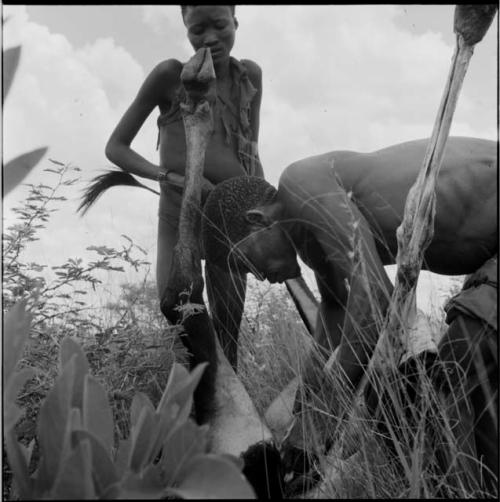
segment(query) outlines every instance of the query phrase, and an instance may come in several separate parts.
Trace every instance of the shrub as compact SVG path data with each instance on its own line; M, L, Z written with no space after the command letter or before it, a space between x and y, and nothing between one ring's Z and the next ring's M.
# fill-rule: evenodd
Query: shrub
M6 316L4 334L4 351L6 363L4 369L5 445L18 495L21 499L60 498L162 498L166 496L186 498L218 498L233 497L253 498L253 492L240 471L242 466L239 460L226 455L207 454L208 426L197 426L190 417L194 390L206 365L200 365L190 374L180 365L174 364L166 388L156 410L146 395L138 392L132 401L130 437L115 444L112 413L106 393L96 379L89 374L89 365L79 345L69 337L64 338L60 351L60 372L41 407L37 425L37 439L40 445L40 455L36 472L30 475L29 465L33 449L33 441L27 448L17 442L13 428L21 413L15 402L16 393L33 373L29 370L14 371L28 335L31 316L25 309L25 302L19 302Z
M207 453L208 427L199 427L189 418L193 391L204 368L200 366L190 373L175 361L182 360L186 352L178 348L177 326L166 328L155 302L151 300L152 286L125 285L118 301L105 307L113 324L105 329L100 317L86 315L89 309L85 299L85 285L94 287L100 283L97 273L102 270L122 271L125 264L138 268L149 263L134 256L137 246L125 236L128 244L119 250L103 246L89 246L99 257L85 264L82 259L68 259L61 265L52 267L54 278L47 278L46 266L23 260L23 252L45 227L54 209L53 204L67 200L58 194L61 188L76 183L79 177L68 179L66 174L80 171L53 160L54 168L45 170L58 176L54 185L31 185L28 197L15 211L19 221L8 229L4 237L4 341L5 423L4 446L13 481L10 494L25 498L68 498L179 497L194 498L235 496L253 497L253 492L240 471L242 467L237 459ZM89 370L92 366L112 391L111 407L105 390ZM78 336L85 343L88 360L79 344L68 335ZM157 403L156 409L147 394ZM134 393L140 387L146 392Z

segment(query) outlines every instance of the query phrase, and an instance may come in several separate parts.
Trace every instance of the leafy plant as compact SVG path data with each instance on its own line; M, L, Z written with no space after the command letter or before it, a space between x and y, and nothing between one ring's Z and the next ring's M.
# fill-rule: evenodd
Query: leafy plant
M18 217L17 222L8 228L4 234L3 245L4 274L3 276L4 308L8 308L27 295L31 296L33 317L32 327L44 332L49 325L53 329L55 324L63 326L67 335L69 326L76 332L89 328L100 329L94 318L86 314L90 309L85 301L88 285L94 289L101 281L98 276L99 271L123 271L126 264L136 269L149 263L137 255L137 251L145 256L145 251L135 244L126 235L122 236L126 241L121 250L105 246L90 246L86 249L98 254L96 259L86 262L81 258L69 258L61 264L53 266L49 271L47 265L23 260L23 252L29 244L39 239L39 234L45 227L51 215L59 209L55 204L64 202L68 199L58 193L65 187L75 185L79 180L80 169L51 159L53 167L43 170L57 178L50 185L40 184L36 185L28 184L29 192L26 198L13 211Z
M20 358L29 333L29 328L32 317L25 310L26 301L21 301L12 308L7 314L4 319L4 333L3 352L4 356L3 360L4 402L4 425L7 430L11 429L23 413L15 403L16 396L27 380L33 376L34 372L29 367L17 372L14 371L16 364Z
M22 154L3 165L3 195L6 195L22 181L25 177L38 163L43 157L47 150L46 146L26 153ZM11 87L20 59L21 49L20 45L3 51L3 84L2 103L3 105Z
M35 474L29 475L29 467L34 441L27 448L17 442L14 426L21 413L15 404L15 396L32 372L14 370L27 338L31 316L25 309L25 302L20 302L6 315L4 329L5 383L4 406L6 411L5 432L5 445L17 492L21 499L58 498L162 498L167 496L186 498L253 498L253 492L241 472L241 461L230 456L207 453L208 439L208 426L197 426L190 417L194 390L206 365L200 365L190 373L182 365L174 364L166 388L156 409L146 395L139 393L133 399L131 410L131 431L129 437L114 444L112 411L105 391L95 378L90 375L88 362L80 346L69 337L64 338L60 350L60 373L40 409L37 427L37 437L40 448L40 457Z

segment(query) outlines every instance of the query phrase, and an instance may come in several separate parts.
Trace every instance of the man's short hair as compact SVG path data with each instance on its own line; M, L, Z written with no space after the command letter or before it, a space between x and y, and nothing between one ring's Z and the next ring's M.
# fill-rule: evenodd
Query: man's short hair
M203 209L202 220L202 234L205 256L206 260L219 266L226 267L228 256L233 246L249 235L250 227L246 217L246 211L273 202L277 194L277 189L262 178L254 176L241 176L231 178L220 183L214 188L208 197Z
M188 7L194 7L194 5L181 5L181 10L183 21L185 18L185 17L187 10ZM229 7L233 16L235 16L235 5L227 5L227 7Z

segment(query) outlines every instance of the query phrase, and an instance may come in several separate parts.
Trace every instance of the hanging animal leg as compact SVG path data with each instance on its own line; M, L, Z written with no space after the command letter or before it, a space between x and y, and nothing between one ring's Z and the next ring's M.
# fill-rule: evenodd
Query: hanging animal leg
M210 423L210 436L211 450L216 453L228 453L244 459L244 473L251 483L259 497L277 496L281 495L279 469L280 458L270 431L261 420L248 394L231 367L221 348L205 306L202 295L204 285L201 270L201 252L199 245L201 215L200 206L205 152L212 129L212 113L210 105L215 98L215 75L209 50L202 47L185 66L181 74L181 79L186 90L187 101L181 108L186 132L187 150L187 161L179 228L179 240L174 250L170 286L167 292L168 301L173 305L180 304L181 312L185 313L183 324L196 363L208 361L208 366L195 394L195 403L204 408L198 418ZM194 302L199 308L191 308Z

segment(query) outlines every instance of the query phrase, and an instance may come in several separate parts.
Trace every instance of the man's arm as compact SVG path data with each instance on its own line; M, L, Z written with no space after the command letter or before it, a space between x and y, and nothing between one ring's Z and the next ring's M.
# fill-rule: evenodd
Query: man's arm
M124 170L141 177L157 180L160 168L147 160L132 149L130 145L147 118L155 107L163 103L168 104L166 97L170 95L179 83L182 65L178 60L171 59L158 64L148 76L142 85L136 97L119 122L112 133L107 143L105 152L108 159Z
M264 178L264 174L258 152L258 143L260 124L260 112L262 96L262 70L258 64L250 60L242 60L241 62L247 69L249 78L257 92L252 101L250 112L250 123L252 131L251 141L252 143L252 153L255 159L255 175Z
M297 459L304 459L304 451L311 453L318 445L328 449L336 429L332 424L332 416L341 417L350 404L378 338L377 311L385 311L392 286L377 252L374 239L367 222L342 186L338 182L329 159L314 158L303 160L289 166L281 176L278 197L290 214L307 231L298 233L294 241L304 261L314 268L322 298L321 308L325 328L317 327L317 343L324 348L309 357L303 380L303 392L297 394L294 410L295 418L288 431L282 447L284 468L287 473L301 474L306 467L297 468ZM333 365L325 371L325 361L338 346ZM307 416L304 420L298 419L300 411ZM307 434L303 433L304 424L307 424Z
M343 388L350 391L357 389L377 343L381 330L393 287L376 250L374 239L366 221L353 204L349 200L346 204L351 221L347 226L349 234L349 243L340 244L344 237L342 229L338 228L329 235L322 234L319 240L326 249L336 245L344 248L345 258L335 258L327 264L331 275L338 281L343 280L346 293L346 304L343 300L334 303L329 314L336 321L327 326L327 336L335 342L340 341L337 355L329 372L333 374ZM330 408L332 412L341 412L333 402ZM342 319L340 340L338 334L340 317ZM341 213L336 213L337 222L342 219ZM329 394L335 397L335 392Z
M340 341L339 352L332 372L341 374L354 388L358 385L364 369L370 358L378 338L380 325L389 301L392 285L386 273L376 248L374 237L366 220L345 190L338 182L330 166L305 159L289 166L280 179L279 197L285 197L287 207L297 208L295 215L307 229L317 244L310 246L305 261L313 264L322 296L322 307L325 311L324 318L333 318L326 326L326 335L333 350Z

